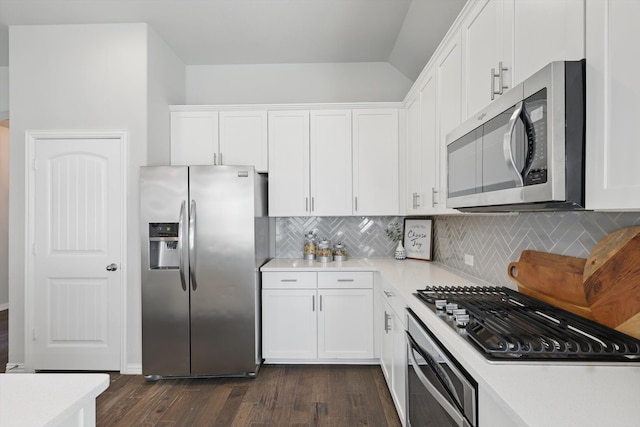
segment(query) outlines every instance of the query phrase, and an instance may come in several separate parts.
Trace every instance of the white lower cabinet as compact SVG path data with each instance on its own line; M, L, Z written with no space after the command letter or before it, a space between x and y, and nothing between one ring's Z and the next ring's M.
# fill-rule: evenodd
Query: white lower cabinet
M269 359L280 359L284 358L303 359L315 359L317 355L317 329L315 305L316 290L298 289L263 289L262 294L263 343L263 357Z
M324 289L318 291L319 300L318 323L318 359L373 359L373 289Z
M381 293L380 315L381 327L377 332L380 339L380 363L389 389L400 420L405 426L406 406L406 346L405 341L404 302L387 289L383 289Z
M324 361L337 360L341 361L374 359L373 302L373 272L293 272L262 272L263 281L262 300L262 353L267 362L276 361Z

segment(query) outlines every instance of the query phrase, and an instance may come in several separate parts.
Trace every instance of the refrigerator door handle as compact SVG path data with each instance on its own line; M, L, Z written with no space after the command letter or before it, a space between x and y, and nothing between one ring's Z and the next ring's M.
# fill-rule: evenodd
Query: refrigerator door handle
M197 288L196 273L197 251L195 235L196 233L196 203L193 199L190 206L189 221L189 262L190 272L191 286L194 292Z
M186 209L186 202L184 199L181 204L179 216L178 231L178 240L179 266L179 270L180 278L183 290L187 292L187 280L185 274L185 258L183 240L185 236L184 230Z

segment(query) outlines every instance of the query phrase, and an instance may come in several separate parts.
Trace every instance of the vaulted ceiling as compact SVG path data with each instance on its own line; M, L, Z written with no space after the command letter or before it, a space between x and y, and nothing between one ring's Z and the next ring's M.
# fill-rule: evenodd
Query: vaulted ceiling
M467 0L0 0L0 66L8 64L8 25L146 22L172 47L186 65L364 62L388 62L412 80L416 78Z

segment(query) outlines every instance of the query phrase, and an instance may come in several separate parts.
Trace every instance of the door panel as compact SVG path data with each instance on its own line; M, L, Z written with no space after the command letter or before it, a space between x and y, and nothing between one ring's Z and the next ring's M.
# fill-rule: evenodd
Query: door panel
M185 376L190 375L189 320L189 292L188 287L183 288L179 268L152 268L151 243L149 237L150 231L149 224L166 223L180 224L181 203L188 209L188 167L150 167L142 168L140 173L141 239L142 256L141 260L142 294L142 367L144 375ZM183 213L183 229L180 233L182 246L186 248L186 213ZM185 285L188 285L188 269L185 268ZM188 266L188 257L183 253L183 263Z
M87 370L120 370L121 329L120 325L121 313L120 291L121 273L122 181L120 139L60 139L56 140L37 140L35 152L35 288L34 369ZM116 271L107 271L106 267L113 263L118 267Z
M190 167L190 206L196 210L189 213L195 217L195 237L193 241L193 250L190 255L191 283L191 375L221 375L256 371L256 313L258 309L258 297L255 243L255 223L254 188L256 176L252 167L234 166L202 167Z

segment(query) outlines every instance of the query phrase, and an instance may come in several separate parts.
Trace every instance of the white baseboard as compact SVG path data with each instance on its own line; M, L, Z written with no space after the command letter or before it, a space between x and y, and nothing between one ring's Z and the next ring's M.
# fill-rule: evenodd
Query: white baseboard
M26 373L24 363L7 363L5 370L5 373ZM125 370L120 372L121 374L132 375L142 375L142 368L141 364L128 364Z
M142 375L142 365L139 363L129 363L128 365L127 363L125 370L120 372L122 373L120 374L131 375Z
M5 373L25 373L25 367L24 363L7 363L5 370Z

